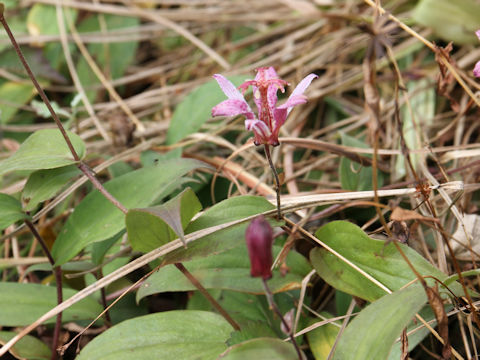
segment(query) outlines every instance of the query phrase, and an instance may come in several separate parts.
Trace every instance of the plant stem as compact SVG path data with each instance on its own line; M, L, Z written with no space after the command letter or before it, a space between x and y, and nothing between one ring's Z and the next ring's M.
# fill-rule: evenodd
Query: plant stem
M104 287L100 289L101 297L101 301L105 311L105 321L108 328L112 325L110 314L108 311L108 305L106 297L106 292ZM96 272L96 276L97 280L103 277L103 272L101 268L97 271Z
M96 189L109 201L116 207L120 210L125 214L127 214L128 210L112 195L108 192L94 175L90 169L85 163L81 162L78 165L78 167L83 173L91 182Z
M212 305L232 326L235 330L239 331L241 329L237 322L232 318L230 316L226 311L207 291L201 284L185 267L182 263L175 263L175 265L184 275L202 294Z
M62 271L60 266L54 266L55 262L44 240L35 227L33 223L29 220L25 220L25 223L30 230L41 246L45 254L53 268L53 270L55 277L57 293L57 304L63 303L62 280ZM52 353L51 360L56 360L57 356L57 350L59 337L62 321L62 311L57 316L53 335L52 348Z
M275 182L276 188L277 212L277 217L279 221L282 217L281 211L280 194L280 183L277 171L275 167L271 158L270 149L268 144L265 144L264 147L265 154L271 168L274 175Z
M270 290L267 283L267 280L262 278L262 281L268 303L274 312L280 319L285 328L289 330L289 336L294 347L297 353L298 357L299 360L303 360L303 357L300 349L293 335L293 329L285 320L282 314L274 301L272 292Z

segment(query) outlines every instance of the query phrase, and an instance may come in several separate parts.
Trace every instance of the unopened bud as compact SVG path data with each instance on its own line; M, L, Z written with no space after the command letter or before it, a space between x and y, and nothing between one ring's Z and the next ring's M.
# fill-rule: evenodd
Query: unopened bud
M273 243L273 231L270 225L263 216L259 216L251 222L246 231L246 242L251 264L251 276L256 277L261 277L266 280L272 277L271 267L273 263L272 247Z
M284 319L285 323L281 321L280 327L281 331L286 335L289 335L293 326L295 318L295 308L290 309L286 314L285 312Z

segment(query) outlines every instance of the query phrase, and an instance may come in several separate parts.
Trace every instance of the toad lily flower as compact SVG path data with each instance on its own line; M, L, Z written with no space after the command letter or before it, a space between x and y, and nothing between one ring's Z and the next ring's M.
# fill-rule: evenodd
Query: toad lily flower
M473 72L474 76L476 77L480 77L480 61L478 61L475 66ZM475 33L479 39L480 41L480 30L477 30Z
M288 115L294 106L306 103L308 99L303 94L313 79L318 76L314 74L309 74L301 81L284 104L277 106L277 91L280 90L283 94L287 82L279 78L273 67L265 67L257 69L257 74L254 80L248 80L238 87L243 92L238 91L233 84L220 74L216 74L213 76L228 99L215 106L212 110L212 116L229 116L244 115L246 118L245 125L247 130L253 131L254 135L254 142L257 146L261 144L276 146L279 145L278 137L280 128L284 123ZM246 91L249 86L252 86L254 100L258 110L258 116L257 118L242 94Z

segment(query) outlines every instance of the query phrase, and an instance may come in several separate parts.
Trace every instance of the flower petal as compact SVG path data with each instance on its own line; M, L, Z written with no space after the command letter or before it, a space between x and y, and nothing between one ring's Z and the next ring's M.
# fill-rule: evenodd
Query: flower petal
M307 75L296 87L293 91L286 103L281 106L283 106L288 105L287 116L291 111L294 105L295 106L306 102L306 97L303 97L303 94L308 87L314 79L318 77L317 75L312 73L312 74ZM302 96L303 98L305 100L302 100Z
M212 76L217 82L222 90L229 99L245 100L243 96L231 82L223 76L219 74L216 74Z
M475 33L478 39L480 40L480 29L475 32Z
M262 67L257 69L257 74L255 78L255 81L264 81L274 79L279 79L278 75L273 67Z
M312 74L307 75L296 87L293 91L291 95L291 97L299 95L302 95L314 79L318 77L317 75L312 73Z
M474 68L473 73L475 77L480 77L480 61L478 62L477 62Z
M233 99L229 99L220 103L212 108L212 117L219 116L228 116L245 115L249 119L254 119L254 114L251 110L249 104L244 100Z
M287 112L287 108L280 108L280 107L275 109L274 114L274 120L272 132L278 137L280 127L284 124L288 114Z
M256 120L246 120L245 122L245 126L247 130L253 131L255 138L255 144L257 145L264 144L268 144L271 136L271 132L267 125L263 122L255 119Z
M307 101L307 97L304 95L291 95L285 103L277 107L277 109L289 109L289 110L293 107L297 105L306 103Z

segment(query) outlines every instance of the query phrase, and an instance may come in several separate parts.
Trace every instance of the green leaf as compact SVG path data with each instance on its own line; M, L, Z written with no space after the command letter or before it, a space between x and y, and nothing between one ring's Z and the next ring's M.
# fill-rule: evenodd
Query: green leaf
M142 209L133 209L128 212L126 216L126 223L129 241L133 249L137 251L148 252L167 243L179 237L185 244L184 235L184 229L188 224L192 218L202 207L194 192L189 187L175 197L167 202L158 206Z
M53 68L51 63L40 48L30 47L22 45L22 52L27 62L30 66L32 71L40 81L44 80L56 82L60 84L67 84L65 77ZM17 53L10 46L0 52L0 66L5 68L14 73L24 76L25 72L23 66L19 60ZM24 103L27 103L28 101L35 93L33 84L26 83L18 84L21 85L26 89L30 89L31 96L27 96L28 92L19 93L19 95L26 97L16 98L12 98L12 102L19 103L19 99L23 99ZM35 109L34 103L40 104L40 101L33 100L31 104ZM25 26L25 18L23 15L22 18L23 26ZM16 35L20 33L12 28L13 33ZM56 102L52 102L52 106L56 111L57 109L54 104ZM57 43L56 45L61 49L61 45ZM42 101L42 105L38 105L46 108ZM57 62L61 56L56 57ZM52 116L48 113L48 119ZM21 32L26 34L26 30ZM13 19L9 16L9 20ZM0 48L4 48L1 44ZM52 45L53 43L48 44Z
M9 122L19 109L19 107L25 104L35 95L34 86L30 84L11 82L6 82L0 86L0 124L5 124ZM3 172L0 170L0 174Z
M87 195L71 214L56 240L52 249L52 253L57 265L63 264L76 255L89 244L107 239L115 235L125 227L124 214L107 200L96 190ZM177 159L160 163L155 166L140 169L126 174L109 181L103 187L127 208L143 207L148 206L169 194L180 182L181 177L188 172L205 165L198 161L190 159Z
M372 167L366 167L345 157L342 157L340 162L339 173L342 188L348 190L357 191L372 190L372 181L373 177L372 172ZM364 148L367 148L367 145L361 141L342 132L341 134L342 144L348 146ZM378 187L381 187L383 183L383 176L378 175ZM378 170L377 169L377 174L380 174Z
M22 211L22 207L20 202L15 198L11 196L6 194L0 193L0 230L4 229L17 221L30 218Z
M2 282L0 285L0 326L25 326L30 324L57 305L57 296L55 287L30 283L22 283ZM93 319L104 309L96 301L88 297L66 309L63 313L61 321L65 322L89 319ZM63 288L63 294L65 300L76 294L75 290ZM51 318L44 323L54 323L56 318Z
M229 347L227 351L221 355L218 359L227 360L263 359L288 360L298 360L298 356L294 348L291 344L279 339L269 338L258 338L250 340Z
M421 323L417 318L413 318L407 328L408 340L408 351L412 351L422 340L430 334L430 330ZM436 319L431 307L428 303L418 313L425 321L429 323L432 328L436 327ZM389 355L388 360L397 360L401 358L402 350L402 345L400 341L395 341ZM451 305L444 306L447 313L452 309Z
M330 323L331 324L326 324L316 328L306 334L310 348L310 349L314 355L316 360L320 360L327 359L330 352L335 342L337 336L339 332L340 328ZM315 319L311 319L308 325L312 325L319 321ZM328 318L333 316L325 312L323 312L320 314Z
M206 289L219 289L232 290L257 294L264 294L261 279L250 277L250 263L246 247L243 241L242 245L223 253L182 263ZM148 295L162 292L175 291L187 291L196 289L174 265L168 265L151 275L142 285L137 293L137 301ZM310 271L310 267L304 257L296 252L292 251L287 256L286 262L289 272L283 276L277 268L273 272L273 278L269 280L269 288L274 293L300 288L302 279ZM274 246L274 254L277 255L281 250L281 246Z
M225 343L233 329L221 316L210 312L198 311L187 311L169 311L148 315L125 321L109 329L92 340L81 352L76 360L128 360L151 359L174 360L210 360L215 358L226 349Z
M128 41L126 42L100 43L88 45L88 51L94 57L97 64L101 69L108 69L110 73L103 73L108 78L117 79L123 76L126 70L135 58L138 46L138 41ZM135 29L139 24L139 19L136 17L129 17L106 14L101 14L107 31L112 31L118 29ZM78 59L76 68L81 82L86 87L100 84L100 81L93 72L85 58L83 56ZM78 31L84 33L99 32L103 31L99 17L101 15L96 15L85 18L78 26ZM94 101L97 91L95 90L87 90L86 92L89 99Z
M175 144L189 135L198 131L205 122L211 118L211 108L221 102L227 99L225 94L223 93L215 80L211 80L195 89L183 99L181 103L176 108L173 114L167 134L166 140L167 144ZM228 77L231 82L238 86L247 78L243 75Z
M47 345L38 339L30 335L26 335L19 340L9 351L12 355L19 359L36 360L47 360L51 358L51 351ZM0 331L0 344L3 345L18 334L14 332L4 331Z
M8 158L0 162L0 176L9 172L21 170L34 170L58 168L76 163L64 139L59 130L53 129L46 129L37 131L28 137L14 154ZM85 152L85 145L79 136L68 131L66 131L80 159L84 158Z
M30 34L34 36L43 35L59 35L59 30L57 18L57 12L55 6L39 4L34 4L30 9L26 19L27 27ZM72 8L63 9L65 18L67 11L69 15L73 22L76 19L77 11ZM66 24L66 19L64 21Z
M240 325L242 330L232 332L231 336L227 343L230 346L241 343L248 340L257 338L262 337L267 337L278 338L271 326L265 322L259 321L250 321Z
M125 233L125 231L123 230L108 239L91 244L92 262L96 265L101 264L104 260L105 255L109 252L112 247L120 240Z
M359 315L348 325L340 339L333 358L340 360L347 360L354 359L356 360L387 359L391 349L395 341L414 316L423 306L427 301L427 297L423 288L420 284L415 284L406 288L385 296L371 304L361 311Z
M465 44L478 44L478 40L474 33L478 28L478 20L480 17L480 6L478 2L474 0L458 0L454 1L448 0L421 0L413 11L413 19L418 23L424 26L430 27L437 35L448 42L453 41L456 45Z
M124 42L100 43L93 43L87 46L90 53L95 55L95 58L101 68L109 68L111 79L116 79L122 77L130 64L132 63L136 56L136 51L138 47L138 41L128 41ZM125 31L129 29L134 30L139 26L140 22L138 17L121 16L109 14L101 14L101 16L90 16L82 21L78 28L79 32L97 32L102 31L102 20L105 25L105 30L110 31L119 30L123 29ZM97 78L96 82L100 82Z
M407 87L410 99L410 106L404 105L401 112L403 126L402 130L407 148L412 149L422 148L422 143L415 126L415 121L419 124L417 119L421 119L421 126L428 127L432 125L436 110L435 106L436 90L432 83L429 79L424 78L413 81L407 82ZM403 155L398 155L395 164L394 179L398 181L406 175L408 166ZM414 169L417 170L418 163L421 158L420 154L410 153L409 157ZM398 144L399 150L401 150L401 144ZM413 54L412 60L408 63L413 62Z
M61 189L65 187L67 183L77 175L81 174L80 170L73 165L53 169L39 170L31 174L30 175L24 188L22 194L22 203L23 201L25 211L31 211L35 209L38 204L55 196Z
M385 242L369 238L357 225L344 221L334 221L320 228L316 233L317 238L322 241L384 285L392 291L397 290L416 278L413 272L392 243L385 246ZM310 256L312 264L320 276L333 287L352 295L371 301L375 300L385 295L385 291L333 254L322 248L316 248L311 251ZM436 268L412 249L402 244L398 244L418 272L423 275L432 275L443 281L448 276ZM455 283L450 287L454 293L462 294L461 284ZM427 278L426 282L433 285L433 279Z
M248 196L240 196L227 199L213 206L206 211L186 228L185 233L191 233L206 228L219 225L274 209L275 207L264 198L256 196ZM245 231L248 224L243 223L208 235L190 244L187 249L177 249L166 256L163 261L164 264L187 261L195 258L207 256L222 252L235 247L240 243L245 241L244 238Z
M30 104L35 111L37 115L42 117L46 119L50 119L51 118L51 114L47 106L43 101L40 101L33 99ZM66 110L61 108L59 104L58 103L54 101L50 101L50 104L55 113L60 117L65 117L63 118L69 119L72 115Z

